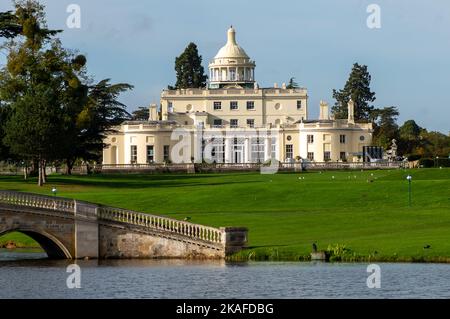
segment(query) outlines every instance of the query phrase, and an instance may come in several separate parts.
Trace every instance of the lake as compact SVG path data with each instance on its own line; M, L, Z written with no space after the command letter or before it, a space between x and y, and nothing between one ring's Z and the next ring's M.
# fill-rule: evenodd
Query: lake
M66 281L71 274L66 272L67 268L74 261L60 260L48 260L45 253L33 251L10 250L0 249L0 298L180 298L184 299L195 298L367 298L450 298L450 264L377 263L381 268L381 288L368 288L366 282L368 275L367 268L368 264L358 263L266 262L232 263L221 261L149 260L103 260L75 261L81 270L81 288L68 289Z

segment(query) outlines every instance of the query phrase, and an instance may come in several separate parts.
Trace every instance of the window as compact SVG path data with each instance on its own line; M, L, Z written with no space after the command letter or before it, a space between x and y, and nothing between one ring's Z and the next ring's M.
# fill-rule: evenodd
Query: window
M147 163L153 163L154 161L154 146L152 145L147 145Z
M230 110L237 110L238 108L238 102L236 101L231 101L230 104Z
M221 102L216 102L218 101L214 102L213 106L214 108L214 110L221 110Z
M214 127L221 127L222 125L222 120L220 119L214 119L213 124Z
M340 160L342 161L346 161L346 152L340 152Z
M365 139L365 137L364 136L360 136L360 141L364 141Z
M346 135L340 135L340 142L341 144L345 144L346 142Z
M233 128L237 128L238 126L238 120L236 119L230 119L230 127Z
M297 110L301 109L302 107L302 101L301 100L297 100Z
M254 128L254 119L247 119L247 126L251 128Z
M137 163L137 145L131 145L131 149L130 156L131 154L130 161L133 164Z
M247 101L247 110L253 110L255 108L254 103L254 101Z
M260 163L264 161L264 140L261 138L251 138L251 162L256 163Z
M225 161L225 154L224 149L225 151L224 143L224 139L220 138L215 138L212 140L211 159L212 161L218 163L224 163Z
M278 158L277 155L277 138L271 138L271 159L275 159L274 160Z
M308 152L307 155L308 160L313 161L314 161L314 152Z
M165 161L169 161L170 159L170 146L168 145L164 145L163 148L163 160Z
M324 161L330 161L331 159L331 155L330 151L325 151L324 154Z
M173 103L172 102L168 102L168 112L171 113L173 112Z
M286 144L286 159L293 159L293 145L291 144Z
M314 143L314 136L312 135L307 135L307 143L310 144Z

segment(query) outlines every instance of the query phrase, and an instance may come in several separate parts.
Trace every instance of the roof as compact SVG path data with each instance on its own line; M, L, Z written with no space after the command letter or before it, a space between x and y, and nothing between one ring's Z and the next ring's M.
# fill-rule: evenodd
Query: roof
M172 120L168 120L156 121L153 120L149 121L136 121L131 120L121 123L124 125L135 125L144 124L148 125L148 124L152 125L156 125L161 124L169 125L173 124L173 125L177 124L177 122Z
M226 58L244 58L249 59L249 57L243 48L242 48L237 44L235 36L236 32L234 28L232 26L228 29L227 36L227 41L226 45L221 48L218 52L215 57L215 59Z

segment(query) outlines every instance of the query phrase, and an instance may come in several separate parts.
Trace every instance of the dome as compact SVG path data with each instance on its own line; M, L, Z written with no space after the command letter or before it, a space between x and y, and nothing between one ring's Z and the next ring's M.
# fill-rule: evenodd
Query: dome
M232 26L228 29L227 36L227 42L225 46L224 46L220 49L214 59L229 58L242 58L249 59L249 57L246 53L236 42L235 34L236 34L235 30Z

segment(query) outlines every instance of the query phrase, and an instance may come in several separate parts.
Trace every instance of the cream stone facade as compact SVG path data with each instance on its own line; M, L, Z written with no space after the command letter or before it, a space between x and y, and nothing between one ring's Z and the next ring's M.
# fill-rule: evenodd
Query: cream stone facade
M299 160L318 162L331 161L362 161L363 146L370 146L372 141L372 123L356 123L353 118L354 102L349 102L349 118L344 120L335 120L330 113L328 103L321 101L319 120L308 119L308 94L306 88L287 88L285 84L268 88L260 88L255 79L255 63L237 43L235 30L232 26L228 31L226 45L221 48L209 65L209 82L207 88L199 89L162 90L159 112L155 103L150 106L150 116L148 121L128 121L117 127L116 132L109 135L104 142L108 145L103 151L103 164L125 164L214 162L219 163L250 163L265 162L275 159L279 161L288 162Z

